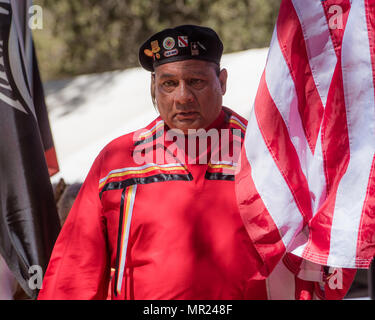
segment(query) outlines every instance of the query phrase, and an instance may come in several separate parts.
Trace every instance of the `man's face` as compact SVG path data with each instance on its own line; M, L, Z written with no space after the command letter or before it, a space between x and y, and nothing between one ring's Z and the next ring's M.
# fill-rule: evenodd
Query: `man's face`
M152 79L152 84L158 109L161 117L170 128L177 128L187 133L187 129L194 129L205 128L211 124L219 115L222 107L222 97L225 93L226 87L227 73L224 68L218 77L213 63L199 60L186 60L165 64L158 66L155 70L155 75Z

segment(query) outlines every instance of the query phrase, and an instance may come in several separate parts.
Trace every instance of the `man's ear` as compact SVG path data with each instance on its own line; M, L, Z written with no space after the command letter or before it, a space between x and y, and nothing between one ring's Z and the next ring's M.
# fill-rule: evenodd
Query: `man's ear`
M226 69L224 68L220 71L219 78L222 94L223 96L226 92L226 89L228 74Z
M150 89L152 101L155 108L157 109L157 107L155 95L155 73L151 73L151 82Z

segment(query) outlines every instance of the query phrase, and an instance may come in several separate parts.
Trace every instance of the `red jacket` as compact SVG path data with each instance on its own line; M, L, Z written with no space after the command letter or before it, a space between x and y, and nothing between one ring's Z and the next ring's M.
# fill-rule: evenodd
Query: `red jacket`
M112 299L227 299L266 298L265 281L249 281L255 252L241 220L237 207L234 185L235 164L224 161L192 164L170 163L173 141L165 141L167 128L159 117L141 132L125 135L113 141L104 148L95 161L85 181L55 245L38 299L106 299L111 267L115 270L111 283ZM210 128L228 129L230 145L236 145L238 155L245 130L246 120L225 108L222 113ZM199 155L207 155L208 159L221 149L209 144L209 148ZM141 164L135 162L136 156L144 157L151 161ZM162 163L156 163L157 151L167 159Z

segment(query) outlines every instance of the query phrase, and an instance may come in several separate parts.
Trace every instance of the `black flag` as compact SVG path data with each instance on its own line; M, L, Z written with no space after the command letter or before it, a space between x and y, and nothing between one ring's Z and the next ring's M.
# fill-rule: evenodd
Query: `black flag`
M26 25L25 21L21 21L15 9L16 1L0 0L0 7L0 253L24 290L32 298L36 298L38 291L38 284L33 283L32 279L39 270L45 271L55 241L60 230L60 226L52 189L49 172L46 160L45 150L54 161L55 155L49 126L42 88L37 68L35 56L29 61L26 55L24 35L21 25ZM57 171L57 166L50 173ZM46 138L41 136L47 134Z

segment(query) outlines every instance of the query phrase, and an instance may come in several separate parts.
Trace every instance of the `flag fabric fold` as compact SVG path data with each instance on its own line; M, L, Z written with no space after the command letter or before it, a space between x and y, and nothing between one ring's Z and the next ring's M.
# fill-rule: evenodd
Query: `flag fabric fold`
M241 157L241 168L236 177L236 192L242 218L263 263L263 268L257 276L261 278L267 277L286 254L299 264L304 260L320 265L338 268L368 268L375 253L375 95L374 87L375 61L375 2L367 0L282 0L265 68L250 117Z
M0 5L0 156L0 253L17 280L27 294L32 298L36 298L43 274L37 274L37 270L45 271L55 241L57 237L60 227L44 150L53 150L53 139L46 139L43 143L42 138L46 130L40 132L40 127L49 128L48 120L42 93L40 80L34 58L33 77L29 77L29 71L24 46L24 35L21 31L20 20L25 19L17 14L14 4L21 5L15 1L1 0ZM50 173L56 172L59 168L55 166ZM53 160L57 164L53 155L53 151L49 151ZM34 84L30 81L34 77Z

